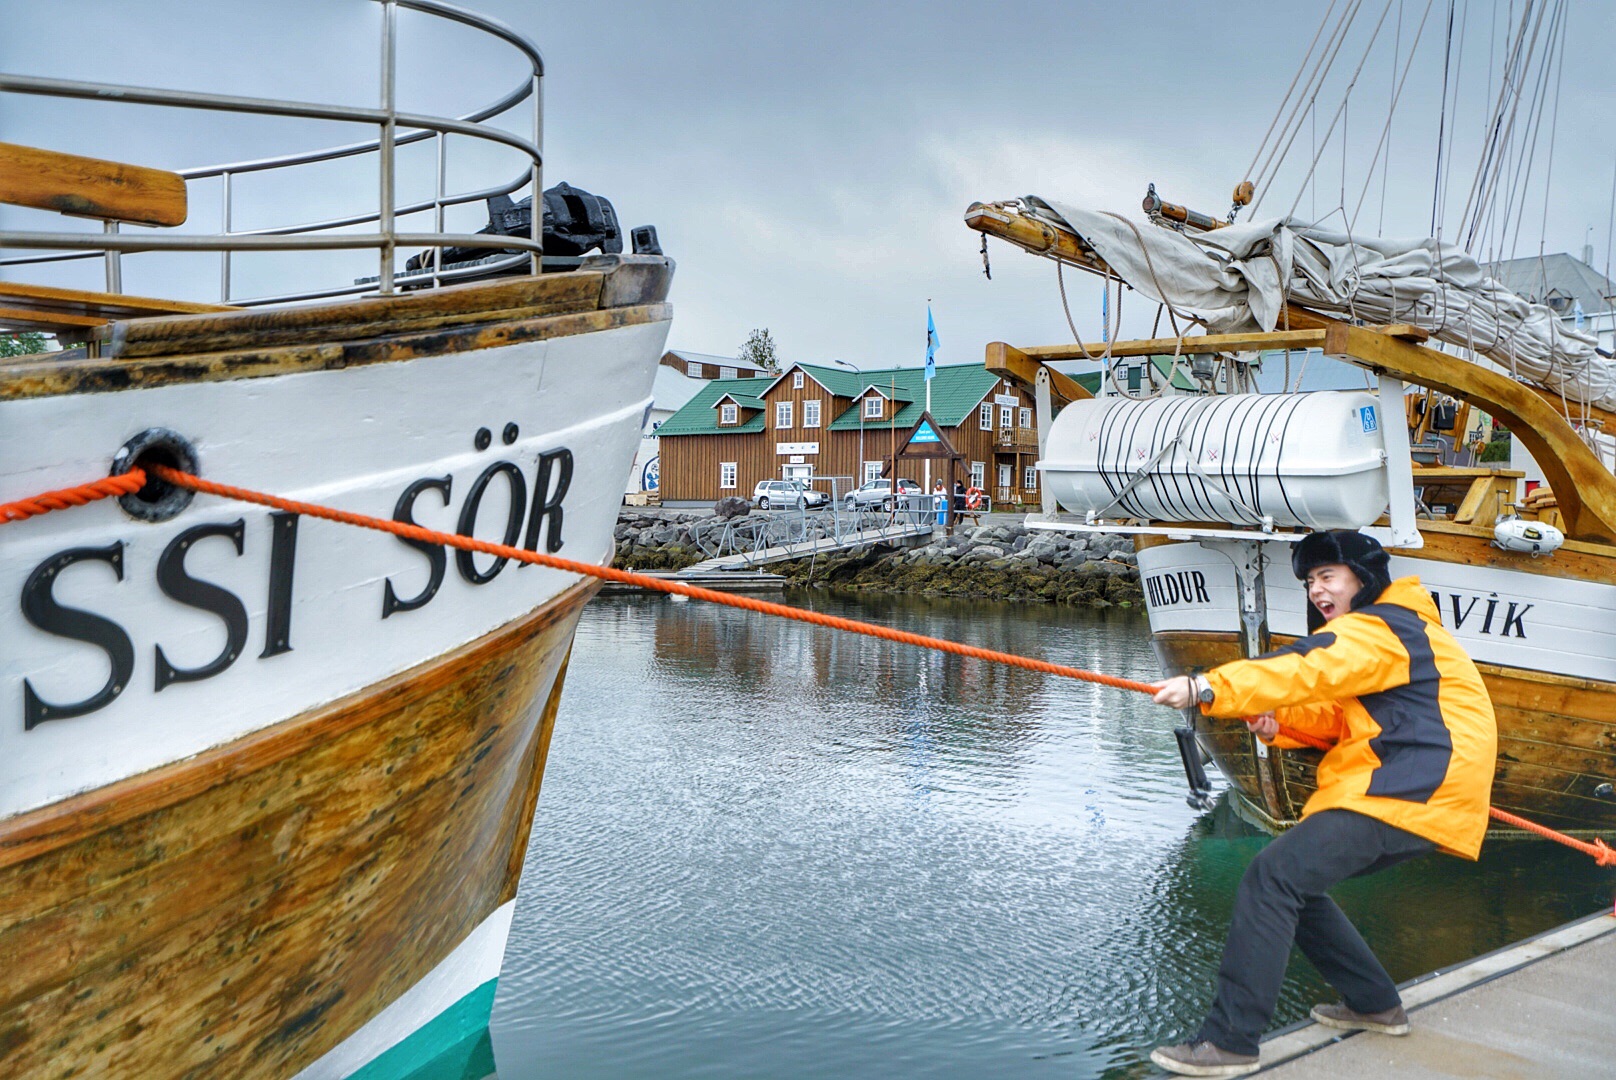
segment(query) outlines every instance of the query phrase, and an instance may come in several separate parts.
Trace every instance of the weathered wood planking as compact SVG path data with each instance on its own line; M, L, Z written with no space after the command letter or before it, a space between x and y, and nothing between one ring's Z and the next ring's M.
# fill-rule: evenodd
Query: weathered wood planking
M0 142L0 202L72 215L155 226L178 226L188 218L185 179L173 172Z
M6 1077L229 1075L284 1078L339 1043L435 966L490 913L514 896L577 616L596 585L576 585L537 612L456 651L352 696L214 750L0 824L0 1063Z
M470 325L386 335L368 340L303 344L266 348L247 347L235 351L132 359L94 358L65 362L45 356L0 362L0 400L82 393L102 393L165 385L265 377L303 371L343 368L495 347L526 341L554 339L671 319L671 308L666 302L488 324L480 320Z
M1494 788L1494 806L1562 830L1609 836L1616 832L1616 799L1595 795L1600 784L1616 782L1616 684L1477 664L1493 702L1499 730L1499 759ZM1199 720L1202 742L1223 772L1248 800L1284 820L1265 805L1249 734L1241 722ZM1236 634L1181 632L1156 633L1154 645L1167 670L1200 671L1240 657ZM1314 787L1314 767L1321 753L1310 750L1270 751L1270 761L1278 759L1285 776L1286 797L1299 810ZM1295 639L1275 634L1275 648Z

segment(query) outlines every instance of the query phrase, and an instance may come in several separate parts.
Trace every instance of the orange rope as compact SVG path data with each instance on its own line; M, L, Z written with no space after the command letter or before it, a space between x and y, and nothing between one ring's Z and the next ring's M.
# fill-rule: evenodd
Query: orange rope
M209 481L164 466L152 465L149 470L165 481L190 490L262 505L290 512L383 531L406 538L463 549L765 614L968 657L1139 692L1155 693L1150 684L898 630L576 560L432 530L395 521L299 502Z
M123 474L64 489L43 493L34 497L0 505L0 524L22 520L54 510L83 505L100 499L133 493L145 485L145 475L139 469Z
M1616 851L1596 837L1591 843L1582 841L1494 807L1489 807L1489 813L1494 819L1560 843L1594 857L1599 866L1616 866ZM1323 751L1329 751L1334 744L1280 724L1278 734L1293 740Z
M189 490L276 508L284 511L382 531L405 538L477 552L825 627L1043 673L1154 695L1156 688L1151 684L968 645L594 564L428 529L404 523L283 498L207 480L155 463L147 469L167 482ZM146 475L138 468L124 474L0 506L0 524L137 490L146 485ZM1616 866L1616 852L1599 839L1587 843L1503 811L1489 807L1492 817L1593 856L1601 866ZM1332 744L1281 725L1280 735L1327 752Z

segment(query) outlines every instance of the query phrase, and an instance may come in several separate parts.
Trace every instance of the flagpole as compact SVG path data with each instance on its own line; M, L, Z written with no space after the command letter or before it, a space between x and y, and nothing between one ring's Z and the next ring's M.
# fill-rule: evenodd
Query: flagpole
M932 402L931 392L934 369L934 341L936 336L931 311L931 298L928 298L928 321L926 345L925 397L925 413L929 418ZM926 457L924 467L925 474L924 483L925 494L929 497L932 491L931 468L931 458Z

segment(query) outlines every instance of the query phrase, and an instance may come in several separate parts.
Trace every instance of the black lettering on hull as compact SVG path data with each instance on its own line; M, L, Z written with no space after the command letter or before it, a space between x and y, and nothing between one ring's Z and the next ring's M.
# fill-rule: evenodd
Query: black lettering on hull
M160 644L155 647L156 670L155 690L160 691L172 683L199 681L215 676L230 667L239 656L247 638L248 622L245 606L239 598L223 587L192 577L183 565L187 554L195 543L210 537L224 537L231 540L238 556L244 552L244 518L231 523L198 525L179 534L168 544L158 560L156 580L164 594L186 605L214 614L225 624L227 642L219 654L206 664L190 669L179 668L169 663Z
M421 540L399 537L402 543L423 553L429 563L429 581L419 594L407 600L397 597L391 578L384 580L383 620L397 612L416 610L429 602L441 586L445 573L447 561L444 547ZM412 482L399 497L393 515L394 521L410 525L418 524L413 518L413 505L423 491L432 490L440 493L446 507L449 503L452 485L452 475L440 479L424 478Z
M57 603L51 589L63 571L80 561L100 561L111 565L118 581L123 581L123 545L120 540L102 548L73 548L50 557L33 570L22 589L21 608L30 624L48 633L94 645L106 652L112 668L105 684L94 694L78 702L63 705L40 699L29 680L24 679L24 726L27 731L46 721L80 716L104 708L128 686L134 665L134 644L120 625L105 617Z

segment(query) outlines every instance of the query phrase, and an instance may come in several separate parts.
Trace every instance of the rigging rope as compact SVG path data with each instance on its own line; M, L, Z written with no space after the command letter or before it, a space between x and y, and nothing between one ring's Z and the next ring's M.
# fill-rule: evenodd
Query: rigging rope
M1278 124L1282 115L1294 92L1320 39L1338 0L1331 0L1310 44L1299 65L1296 73L1277 107L1269 128L1260 141L1253 158L1243 175L1256 181L1254 170ZM1307 97L1304 90L1303 98ZM1284 132L1280 132L1283 139Z
M0 505L0 524L141 490L151 475L186 490L274 508L286 512L385 532L396 536L527 563L843 631L1042 673L1153 695L1157 688L1149 683L928 636L637 573L362 514L289 499L208 480L165 466L153 464L117 476ZM1585 842L1489 806L1490 816L1593 856L1601 866L1616 866L1616 851L1599 839ZM1280 724L1279 734L1327 753L1334 745ZM21 507L23 511L11 517L10 510Z

